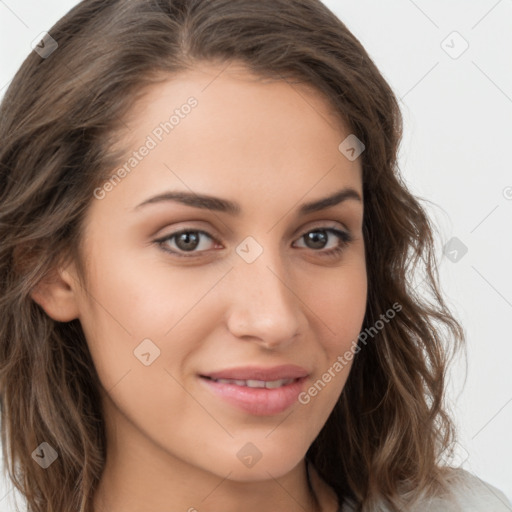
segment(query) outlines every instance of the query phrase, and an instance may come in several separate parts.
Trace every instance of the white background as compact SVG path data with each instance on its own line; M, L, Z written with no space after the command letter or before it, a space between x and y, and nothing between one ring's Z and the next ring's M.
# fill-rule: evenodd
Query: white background
M434 204L424 203L439 228L438 251L443 288L449 304L466 329L468 362L467 373L463 356L452 370L450 397L460 437L457 463L503 491L512 500L512 385L510 366L512 359L512 339L509 324L512 317L512 167L510 156L512 135L512 0L389 0L324 0L363 44L399 98L405 122L400 157L400 167L406 182L414 194ZM61 0L0 0L0 97L31 48L31 42L78 2ZM456 263L443 256L443 245L455 236L469 249ZM0 507L2 511L11 495L10 484L0 480ZM466 43L470 46L459 56Z

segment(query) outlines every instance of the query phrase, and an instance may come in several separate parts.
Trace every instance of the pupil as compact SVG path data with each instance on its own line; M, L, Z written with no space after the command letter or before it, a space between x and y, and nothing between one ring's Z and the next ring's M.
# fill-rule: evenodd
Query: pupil
M310 242L313 242L314 248L323 248L323 247L327 241L326 232L323 230L318 230L309 233L305 235Z
M178 238L176 242L180 249L185 250L189 250L193 249L197 246L198 242L198 238L199 238L197 233L182 233Z

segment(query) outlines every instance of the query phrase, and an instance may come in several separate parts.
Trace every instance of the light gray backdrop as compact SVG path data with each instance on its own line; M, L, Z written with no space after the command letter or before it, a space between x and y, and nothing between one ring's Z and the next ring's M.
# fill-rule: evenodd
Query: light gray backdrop
M405 122L405 132L400 154L401 170L412 192L434 204L424 203L441 232L438 243L441 277L449 303L464 325L468 339L468 372L462 359L453 367L450 391L454 414L460 430L457 463L503 491L512 499L512 387L510 367L512 360L512 337L508 323L512 318L512 167L510 156L512 141L512 0L389 0L324 0L364 45L400 99ZM23 60L31 50L31 42L78 2L71 0L0 0L0 97ZM0 510L8 512L7 504L13 495L10 484L0 479Z

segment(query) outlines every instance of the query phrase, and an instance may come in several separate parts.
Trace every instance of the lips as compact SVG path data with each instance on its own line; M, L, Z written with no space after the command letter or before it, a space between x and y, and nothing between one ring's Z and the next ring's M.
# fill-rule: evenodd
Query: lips
M285 411L296 402L298 396L302 389L308 373L304 368L294 365L283 365L270 368L246 367L227 369L202 375L200 380L214 396L246 413L263 416L278 414Z

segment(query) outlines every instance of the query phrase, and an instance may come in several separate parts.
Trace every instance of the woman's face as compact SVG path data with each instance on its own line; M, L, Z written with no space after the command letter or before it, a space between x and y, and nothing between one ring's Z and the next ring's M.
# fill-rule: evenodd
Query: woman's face
M168 466L191 467L241 482L279 476L291 471L301 460L326 421L341 393L352 363L344 357L361 330L366 304L367 281L362 230L363 203L360 159L348 159L338 147L350 133L332 116L332 110L319 94L301 85L257 80L242 68L206 65L153 86L130 113L123 142L129 147L125 160L111 173L117 176L95 192L85 223L84 253L87 269L86 290L74 284L77 309L105 393L104 407L110 437L109 456L120 465L130 460L156 471ZM344 190L351 190L343 200L318 204ZM346 233L353 241L344 243Z

